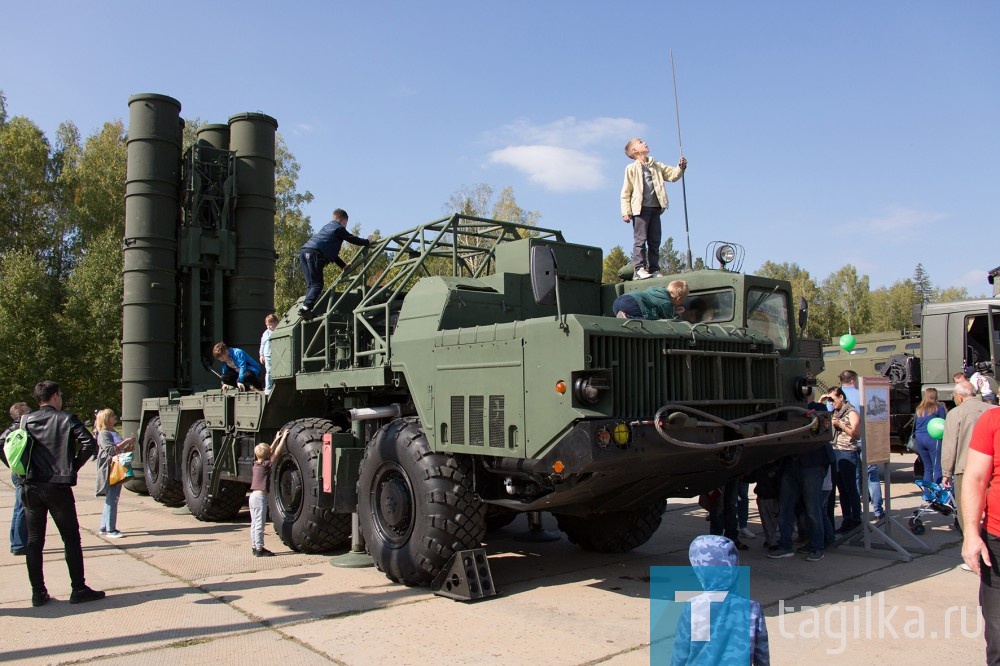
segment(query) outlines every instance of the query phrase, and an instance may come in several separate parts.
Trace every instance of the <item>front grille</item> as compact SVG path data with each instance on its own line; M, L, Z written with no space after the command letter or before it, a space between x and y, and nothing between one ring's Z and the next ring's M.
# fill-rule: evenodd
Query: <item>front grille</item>
M451 442L456 445L464 445L466 440L465 437L465 400L464 396L451 396L451 411L450 418L452 434Z
M505 395L489 395L489 446L494 447L504 447L505 416Z
M469 396L469 445L484 446L484 396Z
M657 338L604 335L592 335L589 339L589 370L610 370L613 399L613 416L623 418L649 418L664 404L688 404L725 419L749 416L780 404L779 359L771 343L754 343L736 340L700 340L692 347L690 337Z

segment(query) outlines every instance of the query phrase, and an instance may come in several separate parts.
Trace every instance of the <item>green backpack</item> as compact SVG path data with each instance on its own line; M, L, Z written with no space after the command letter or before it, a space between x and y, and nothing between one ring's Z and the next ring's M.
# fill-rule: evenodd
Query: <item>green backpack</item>
M25 429L26 415L21 417L20 426L9 434L4 443L3 450L11 471L20 476L25 476L27 472L27 467L30 462L30 452L33 441Z

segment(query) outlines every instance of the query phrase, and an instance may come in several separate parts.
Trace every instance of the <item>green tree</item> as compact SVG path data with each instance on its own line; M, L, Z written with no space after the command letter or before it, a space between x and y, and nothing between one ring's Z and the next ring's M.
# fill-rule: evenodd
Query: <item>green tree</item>
M660 270L661 274L666 275L678 274L686 270L686 261L674 247L674 240L671 235L666 240L661 247L659 254Z
M454 192L442 208L449 215L456 213L471 217L488 218L534 226L541 217L537 211L527 211L519 206L512 187L507 185L495 202L493 198L494 189L489 185L482 182L471 187L464 185ZM451 263L443 260L433 260L425 263L425 268L432 274L451 274ZM478 246L487 241L471 236L461 236L458 242L473 247Z
M826 278L823 282L817 296L817 312L826 329L813 330L814 337L836 337L848 332L857 333L871 332L871 311L869 277L865 275L859 276L855 267L848 264Z
M276 174L275 251L277 255L275 270L275 312L285 312L305 293L305 279L296 264L299 249L311 235L310 218L304 214L303 207L315 198L309 191L299 192L297 188L300 166L279 133L276 137Z
M4 357L0 387L0 404L8 406L14 402L23 401L33 404L32 391L37 382L47 378L60 381L60 370L77 352L76 346L60 338L57 327L53 325L54 316L59 310L59 285L47 271L43 263L29 247L8 251L0 260L0 337L3 341ZM57 362L60 358L65 359L63 363Z
M935 289L931 298L931 302L948 302L966 300L970 298L967 287L950 287L942 289L941 288ZM980 298L987 298L983 294Z
M810 306L814 306L818 300L819 290L815 281L807 271L794 262L786 262L779 264L767 260L756 273L759 275L773 279L788 280L792 286L792 298L791 307L797 312L800 299L804 298ZM807 329L815 337L822 335L817 331L823 331L824 338L827 326L822 313L810 307Z
M929 275L925 270L921 263L918 263L915 268L912 280L915 287L916 291L920 296L921 302L925 304L931 301L934 291L934 287Z
M123 287L121 233L115 225L109 225L88 242L80 259L69 277L66 287L67 297L64 309L57 322L64 340L72 341L72 351L61 373L64 382L73 388L74 401L79 412L90 414L93 409L109 407L119 411L121 403L121 387L122 291Z
M620 245L616 245L608 253L603 262L602 284L615 284L622 281L619 275L619 270L629 262L628 258Z
M895 282L892 286L878 288L871 293L872 331L882 331L905 330L913 328L912 316L914 306L921 303L921 297L914 282L909 279Z
M40 128L27 118L16 116L0 126L0 253L13 249L30 249L41 254L50 246L46 233L52 201L52 189L49 179L49 144Z
M492 208L491 216L493 219L511 222L526 225L535 226L540 218L540 213L537 211L528 211L520 207L517 202L512 186L507 185L503 188Z

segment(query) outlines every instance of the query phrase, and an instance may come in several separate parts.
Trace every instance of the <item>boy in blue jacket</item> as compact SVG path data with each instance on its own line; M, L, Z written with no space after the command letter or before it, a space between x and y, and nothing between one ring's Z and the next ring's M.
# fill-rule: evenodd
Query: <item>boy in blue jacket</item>
M214 358L223 362L221 375L223 391L228 387L235 387L240 391L246 391L248 386L258 391L263 390L263 383L261 379L261 369L258 362L239 348L230 348L223 342L218 342L213 349Z

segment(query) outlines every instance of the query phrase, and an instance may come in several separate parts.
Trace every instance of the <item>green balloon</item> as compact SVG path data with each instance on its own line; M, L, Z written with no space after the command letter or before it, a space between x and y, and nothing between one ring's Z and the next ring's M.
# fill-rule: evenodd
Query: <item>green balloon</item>
M934 439L941 440L943 437L945 426L945 419L939 417L935 417L928 422L927 427L928 434Z
M856 338L852 334L848 333L841 336L839 340L839 345L843 350L847 352L851 352L855 348L856 344Z

